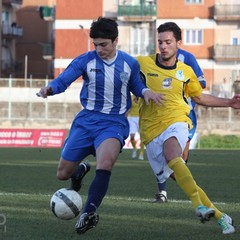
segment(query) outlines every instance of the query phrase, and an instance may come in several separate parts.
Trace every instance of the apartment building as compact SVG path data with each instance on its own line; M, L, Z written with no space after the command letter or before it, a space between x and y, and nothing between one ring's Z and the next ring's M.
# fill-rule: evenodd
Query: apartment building
M53 18L47 18L45 19L41 18L41 6L45 6L49 9L54 9L51 7L55 6L55 0L2 0L0 3L0 13L1 17L0 28L1 26L0 51L1 60L0 69L0 77L5 78L11 76L15 78L27 78L31 77L36 78L45 78L46 76L53 77L53 64L52 58L48 59L48 55L53 56L53 51L49 55L49 50L53 50L54 41L53 36Z
M17 12L17 19L19 23L22 27L24 32L23 36L16 41L16 55L20 66L15 75L19 78L53 78L53 60L54 32L53 28L54 24L54 9L55 1L53 0L23 0L22 6ZM44 17L43 13L52 17Z
M233 86L233 92L240 93L240 23L240 0L223 0L221 1L216 1L214 8L215 9L214 14L215 25L214 32L214 53L213 57L214 61L214 75L215 79L222 81L225 76Z
M0 26L1 31L0 46L0 54L1 58L0 65L0 77L8 76L11 75L15 76L14 75L19 66L16 57L16 39L17 39L23 35L23 31L21 25L17 22L16 15L17 9L19 9L20 8L22 4L22 0L3 0L1 1L0 2L0 15L1 19Z
M141 5L139 0L131 1L101 0L90 1L88 0L77 1L71 0L67 1L56 0L56 7L55 32L55 59L54 63L55 71L55 76L58 75L75 56L93 48L91 41L88 36L91 23L100 16L110 17L117 20L119 25L119 41L118 48L128 52L134 56L141 54L148 54L155 51L155 38L156 4L152 1L147 1Z
M56 7L55 32L56 35L55 46L55 60L54 62L55 76L59 74L70 62L72 58L92 48L91 41L88 36L91 21L99 16L105 16L114 18L118 21L119 27L119 49L129 52L132 56L149 54L153 52L158 51L156 41L156 29L158 25L166 21L174 21L182 28L183 36L183 41L182 48L193 53L196 57L205 74L208 84L210 90L217 94L218 88L225 76L231 83L237 79L240 74L240 55L239 51L240 45L240 30L239 26L240 14L239 4L237 0L177 0L170 0L166 1L162 0L153 1L131 0L100 0L94 1L84 0L77 2L73 0L67 1L56 0Z
M238 78L240 71L240 28L239 24L240 16L240 2L237 0L185 0L183 5L178 5L178 12L174 11L174 0L171 0L166 3L162 0L161 8L159 8L158 16L158 22L165 20L173 20L183 29L183 48L188 51L192 52L197 58L199 63L203 70L207 80L210 91L217 95L220 91L219 87L225 77L231 86ZM168 9L168 11L164 11L163 9Z
M52 67L53 75L56 76L64 70L74 57L88 50L92 50L93 46L89 37L89 30L92 21L100 16L110 17L116 19L119 25L119 41L118 48L127 52L134 56L151 54L158 50L156 39L156 28L162 23L166 21L175 21L182 29L183 41L182 48L193 53L196 57L205 74L207 81L208 89L217 95L221 83L224 77L232 84L240 75L240 28L239 24L240 16L240 5L239 0L127 0L65 0L45 1L23 0L23 2L32 2L32 5L44 6L43 19L47 20L51 19L52 32L49 26L45 32L46 39L41 36L45 35L41 32L44 27L44 21L36 28L32 28L33 34L36 38L32 41L38 41L45 51L41 52L38 49L38 56L46 60L37 64L36 69L40 69L38 71L47 75L49 70L49 63ZM48 66L48 70L42 68L47 61ZM21 51L22 57L25 53L26 49ZM53 44L49 40L51 33ZM31 37L26 35L26 40ZM54 11L47 11L50 9L54 9ZM18 43L24 45L20 40Z

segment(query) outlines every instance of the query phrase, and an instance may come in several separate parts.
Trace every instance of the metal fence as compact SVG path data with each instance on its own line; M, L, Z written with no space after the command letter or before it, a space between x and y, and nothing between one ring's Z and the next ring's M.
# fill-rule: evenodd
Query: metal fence
M54 127L60 127L69 128L72 121L75 116L82 108L79 101L79 95L82 85L81 81L74 82L64 93L43 99L36 96L36 94L42 86L48 85L49 79L15 79L9 78L7 79L0 79L0 127L29 127L36 128L40 126L45 128ZM238 110L227 108L208 108L200 106L197 106L196 110L198 117L198 131L203 132L211 133L215 130L233 132L240 131L240 110Z
M82 86L81 82L73 83L64 93L43 99L36 96L36 94L42 86L48 85L49 80L47 79L10 79L0 79L0 114L1 126L24 126L22 127L32 126L32 127L41 125L50 126L64 126L68 127L75 115L82 109L79 101L79 94Z

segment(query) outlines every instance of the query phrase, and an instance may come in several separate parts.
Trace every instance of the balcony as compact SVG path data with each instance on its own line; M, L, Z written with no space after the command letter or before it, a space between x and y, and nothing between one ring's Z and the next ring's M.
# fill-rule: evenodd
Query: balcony
M216 4L214 8L214 19L217 21L240 21L240 5L238 4L228 4L220 5Z
M17 26L14 22L13 24L9 25L11 24L3 24L2 27L2 33L3 37L8 38L15 38L23 36L23 28L19 26Z
M118 8L118 20L127 21L136 21L134 22L141 21L152 21L156 19L156 6L155 4L149 5L145 5L141 4L143 5L119 5Z
M10 74L13 74L21 68L21 64L18 62L17 61L8 59L9 60L2 60L1 63L1 76L4 77L9 77Z
M240 62L240 45L215 45L214 48L214 60L217 62Z
M43 20L48 21L53 21L55 17L55 8L46 6L41 6L39 9L40 16Z
M22 5L23 0L2 0L2 4L5 5L12 5L13 8L15 6L18 7L21 5Z

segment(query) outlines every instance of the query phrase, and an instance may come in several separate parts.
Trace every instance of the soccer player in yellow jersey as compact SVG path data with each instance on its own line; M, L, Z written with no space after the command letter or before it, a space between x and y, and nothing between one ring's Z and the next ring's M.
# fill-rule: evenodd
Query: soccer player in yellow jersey
M136 133L139 133L139 108L138 104L134 99L134 97L136 96L132 95L132 105L128 113L128 117L130 132L129 130L130 137L130 141L132 145L133 149L132 154L132 158L136 158L137 156L137 143L135 137L136 137ZM141 140L140 143L140 150L138 158L140 160L144 160L144 145Z
M166 22L158 27L158 42L160 53L149 56L141 56L137 58L140 65L142 79L153 92L164 95L165 100L162 106L158 106L152 102L147 106L142 100L140 107L140 130L141 138L146 147L146 152L151 166L156 176L160 182L164 181L173 173L178 184L191 201L193 206L196 210L196 214L202 223L207 221L214 216L217 220L222 230L222 234L232 234L235 230L231 217L217 209L209 199L206 194L196 183L190 171L181 157L185 146L188 140L188 133L192 126L191 120L188 117L190 109L187 103L187 97L190 97L198 104L210 107L230 107L240 109L240 95L236 95L232 99L220 98L207 94L202 93L202 88L198 80L191 67L177 60L176 55L181 42L181 29L173 22Z

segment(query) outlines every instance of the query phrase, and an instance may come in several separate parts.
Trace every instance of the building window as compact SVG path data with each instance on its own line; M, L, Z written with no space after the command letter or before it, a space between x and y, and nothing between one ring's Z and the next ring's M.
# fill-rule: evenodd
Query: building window
M203 36L202 30L193 29L191 30L186 30L185 33L185 44L192 45L201 45L203 41L203 37L202 34Z
M232 37L232 45L234 45L234 46L238 45L238 38L234 37L233 39Z
M9 16L9 12L7 11L3 11L2 14L2 22L9 23L10 21L9 17L10 18Z
M203 0L185 0L186 4L202 4L203 2Z

